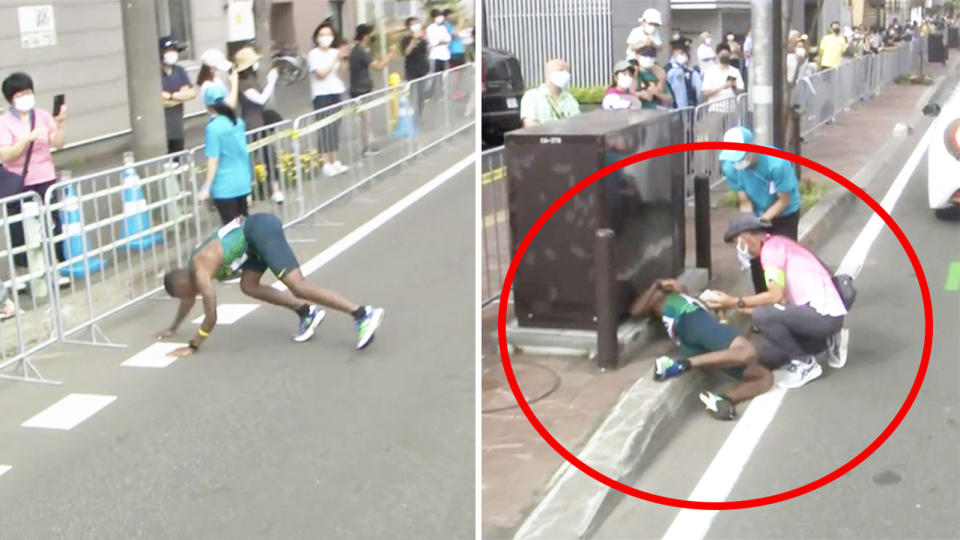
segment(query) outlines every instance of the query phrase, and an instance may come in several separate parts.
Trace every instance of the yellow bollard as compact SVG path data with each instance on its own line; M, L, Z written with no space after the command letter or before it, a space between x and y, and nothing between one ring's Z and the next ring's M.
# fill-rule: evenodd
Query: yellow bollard
M390 103L389 112L390 110L389 121L389 131L392 132L396 125L399 113L399 88L395 88L391 93ZM399 87L403 82L399 73L393 71L388 78L388 85L391 87Z

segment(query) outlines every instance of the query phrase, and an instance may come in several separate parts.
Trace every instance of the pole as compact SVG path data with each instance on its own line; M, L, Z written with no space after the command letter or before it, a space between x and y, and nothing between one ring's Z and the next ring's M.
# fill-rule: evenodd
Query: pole
M384 11L383 0L377 0L375 6L375 10L376 30L379 35L379 49L380 58L386 58L388 48L387 45L387 36ZM380 71L383 86L387 88L389 78L390 66L387 66Z
M157 46L159 40L156 13L156 0L122 0L121 5L122 24L124 37L126 72L130 120L135 155L141 160L160 155L166 152L166 136L163 107L160 95L160 58Z
M762 45L754 48L752 57L753 73L749 78L750 94L754 112L754 124L755 144L770 145L774 143L774 116L773 105L774 87L773 56L775 50L779 51L783 48L780 43L773 41L773 24L770 0L752 0L751 19L751 24L754 34L754 43ZM773 44L770 46L763 46L763 44Z
M782 0L771 0L772 41L774 45L771 49L773 98L772 108L773 114L773 144L780 148L785 148L786 142L786 135L785 124L787 112L784 107L785 99L785 88L784 51L785 43L783 32Z
M694 177L694 216L696 263L696 267L706 269L710 278L712 274L711 248L710 205L710 196L709 177L699 175Z
M613 256L614 232L609 229L600 229L596 231L594 257L596 276L596 308L597 330L597 359L600 369L617 368L619 352L617 336L617 316L614 297L615 289L615 282Z
M272 52L273 43L270 24L271 18L272 0L254 0L253 13L255 24L255 44L257 52L267 59L272 58ZM262 63L265 65L270 65L265 59Z

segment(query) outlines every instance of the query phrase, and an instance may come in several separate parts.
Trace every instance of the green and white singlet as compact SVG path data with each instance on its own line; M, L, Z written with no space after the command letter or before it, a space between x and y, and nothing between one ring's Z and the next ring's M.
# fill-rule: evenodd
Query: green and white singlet
M244 232L245 217L240 216L218 229L197 246L190 255L190 264L192 268L193 257L212 240L219 239L223 253L223 262L218 268L213 278L222 281L234 275L248 259L247 243Z
M678 321L683 316L701 309L706 310L708 309L698 300L686 294L672 292L667 294L663 307L662 320L668 334L672 340L676 341L675 328Z

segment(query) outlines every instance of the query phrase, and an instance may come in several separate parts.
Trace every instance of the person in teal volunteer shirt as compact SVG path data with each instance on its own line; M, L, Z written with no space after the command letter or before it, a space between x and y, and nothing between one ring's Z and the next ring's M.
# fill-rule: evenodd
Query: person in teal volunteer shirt
M738 194L740 212L750 213L771 224L769 234L785 236L797 241L801 204L797 179L792 162L768 155L735 150L722 150L719 155L723 173L731 190ZM755 291L759 293L767 290L763 269L759 258L738 250L738 257L742 265L750 268ZM752 144L754 140L753 134L747 127L737 126L724 133L723 141Z
M251 192L252 178L252 169L247 148L246 127L243 120L238 118L235 111L225 103L227 91L221 84L210 85L205 91L203 99L212 117L207 124L205 134L205 154L207 158L207 168L205 181L198 194L198 200L202 202L211 196L224 225L239 216L249 215L247 199Z

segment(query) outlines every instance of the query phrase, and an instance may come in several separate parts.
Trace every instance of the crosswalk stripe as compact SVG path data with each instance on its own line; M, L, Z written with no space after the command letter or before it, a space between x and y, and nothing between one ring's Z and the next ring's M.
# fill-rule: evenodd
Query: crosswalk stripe
M116 396L90 394L70 394L28 420L21 425L25 427L60 430L68 430L72 429L115 400Z

